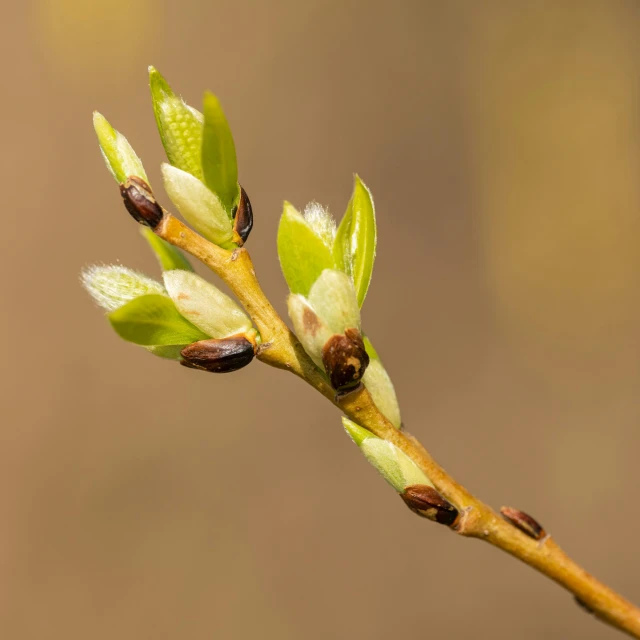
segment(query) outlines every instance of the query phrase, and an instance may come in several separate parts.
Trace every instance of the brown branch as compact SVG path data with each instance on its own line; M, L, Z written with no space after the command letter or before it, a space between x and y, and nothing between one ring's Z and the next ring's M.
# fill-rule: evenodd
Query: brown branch
M260 287L248 252L244 248L230 252L210 243L166 212L155 231L159 236L197 258L211 269L225 282L247 310L262 338L257 357L266 364L290 371L307 382L342 410L349 418L400 448L426 473L440 493L458 509L460 516L450 528L463 536L483 539L536 569L571 592L582 606L604 621L636 638L640 638L640 610L588 573L568 557L550 536L544 534L535 521L520 513L525 522L518 522L518 512L511 510L511 522L507 522L448 475L413 436L397 429L381 414L364 387L338 398L324 376L308 357L302 347L272 306Z

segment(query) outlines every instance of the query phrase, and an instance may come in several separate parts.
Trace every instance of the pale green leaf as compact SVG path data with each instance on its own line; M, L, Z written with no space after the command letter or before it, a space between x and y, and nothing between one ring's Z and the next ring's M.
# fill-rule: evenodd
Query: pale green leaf
M162 295L144 295L133 300L109 314L108 318L116 332L125 340L144 346L171 345L183 345L209 338L209 336L201 331L182 316L171 299Z
M219 339L228 337L232 335L246 333L252 329L252 322L235 301L206 280L194 273L177 270L164 272L163 276L166 289L181 315L185 317L197 327L211 337Z
M156 346L148 346L144 348L151 353L156 356L166 359L178 361L182 360L181 352L184 347L189 345L158 345Z
M277 243L279 257L283 274L291 292L307 296L314 283L325 269L333 269L335 265L331 252L321 238L317 236L305 221L301 214L289 203L285 202L284 209L279 225Z
M137 176L148 182L146 174L141 161L125 137L113 128L105 118L98 112L93 113L93 122L103 158L107 167L118 183L124 183L129 176Z
M225 248L234 248L237 246L232 242L233 230L231 221L217 196L203 183L193 175L164 162L161 167L165 189L173 203L187 222L199 233L216 244Z
M194 271L188 260L180 250L158 236L148 227L144 226L140 226L140 231L142 235L147 241L158 260L163 271L179 269L190 271Z
M216 96L209 92L205 92L203 103L204 126L202 142L202 168L205 184L218 196L230 218L239 198L238 172L235 145L229 125L221 106Z
M334 269L325 269L311 287L308 298L309 303L316 312L326 323L334 334L343 334L347 328L360 329L360 312L353 285L349 277L342 272Z
M201 157L203 130L203 117L198 111L189 106L178 96L174 92L161 74L153 67L149 67L150 86L155 116L158 129L169 162L174 166L193 175L201 181L203 177Z
M353 193L345 214L339 226L333 248L334 258L339 268L352 277L356 292L359 305L362 306L371 280L375 256L377 236L374 205L371 193L356 174Z

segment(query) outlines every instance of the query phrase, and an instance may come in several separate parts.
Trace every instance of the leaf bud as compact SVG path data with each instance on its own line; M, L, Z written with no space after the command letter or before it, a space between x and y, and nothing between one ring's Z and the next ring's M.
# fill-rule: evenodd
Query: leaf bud
M251 203L244 188L240 187L240 199L234 215L234 225L233 229L234 233L234 242L239 246L243 246L247 239L253 227L253 216Z
M136 221L153 229L155 229L161 221L164 214L163 210L157 202L148 184L141 178L137 176L130 176L120 187L121 193L125 206L131 215Z
M459 514L458 510L435 490L432 486L426 485L412 485L405 488L401 496L406 505L413 511L419 515L441 524L449 526L453 525Z
M329 377L332 387L338 391L345 391L356 387L360 382L369 364L369 357L366 351L360 332L354 328L348 328L343 335L333 335L325 344L322 351L322 361L326 372Z
M508 507L501 507L500 512L504 519L512 525L527 535L535 540L540 540L547 535L542 526L533 518L524 512L514 508Z
M246 366L254 359L254 344L244 336L233 336L228 338L203 340L189 345L182 349L181 354L183 358L181 364L188 367L216 373L224 373L236 371Z

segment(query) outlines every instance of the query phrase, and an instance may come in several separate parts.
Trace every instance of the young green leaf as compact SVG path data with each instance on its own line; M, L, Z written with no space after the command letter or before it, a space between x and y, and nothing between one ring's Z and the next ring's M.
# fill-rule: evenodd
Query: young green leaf
M362 306L368 289L372 274L376 248L377 236L374 205L371 193L356 174L353 193L345 214L339 226L333 248L334 258L339 268L352 277L356 292L359 305Z
M233 137L227 120L216 95L206 91L203 102L204 126L202 142L202 168L205 184L218 196L230 218L234 207L237 205L239 195L238 174L236 152Z
M164 359L179 361L182 361L181 351L188 345L184 344L185 345L160 345L143 347L148 351L154 355Z
M207 281L196 274L180 270L164 272L163 276L165 285L169 295L182 315L212 338L221 339L237 334L249 332L252 328L252 322L235 301Z
M282 271L291 292L307 296L314 283L325 269L335 269L335 263L330 251L322 239L315 234L298 211L290 203L285 202L278 230L277 246Z
M148 227L144 226L140 226L140 232L150 246L157 258L163 271L179 269L189 271L193 271L191 264L180 250L158 236Z
M150 86L155 116L162 143L169 161L172 165L189 173L202 181L203 175L201 157L203 130L203 116L196 110L189 106L178 96L174 92L161 74L153 67L149 67Z
M113 128L99 112L93 112L93 123L103 158L107 167L118 183L124 183L129 176L137 176L148 182L142 163L125 137Z
M403 452L393 444L380 438L344 417L342 417L343 425L348 434L360 449L369 462L373 465L393 488L401 494L407 487L413 485L425 485L433 487L433 484L423 471Z
M231 221L219 199L205 184L189 173L164 162L161 167L165 190L173 203L187 222L198 232L216 244L225 248L234 248L237 246L232 242L233 234L233 229Z
M295 333L306 352L320 369L324 369L322 361L322 352L324 346L334 333L325 322L316 312L304 296L297 294L290 294L287 302L289 315L294 327Z
M394 386L386 370L379 359L370 358L369 365L364 374L362 381L369 392L376 406L385 417L398 429L401 427L401 417L400 410Z
M192 324L179 313L173 301L168 296L151 294L139 297L132 300L109 314L108 319L119 336L128 341L145 346L170 345L180 345L189 344L210 337Z

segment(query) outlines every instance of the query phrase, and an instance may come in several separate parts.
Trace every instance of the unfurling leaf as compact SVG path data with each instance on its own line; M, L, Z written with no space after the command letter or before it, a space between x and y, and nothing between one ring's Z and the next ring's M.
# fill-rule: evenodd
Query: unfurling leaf
M221 106L216 96L209 92L205 92L203 103L204 126L202 142L202 170L205 183L218 197L230 218L239 198L238 172L235 145L230 128Z
M149 67L149 76L153 107L160 136L169 162L174 166L193 175L201 181L203 177L201 157L203 130L203 116L196 110L189 106L178 96L174 92L161 74L153 67Z
M142 163L125 137L113 128L100 113L94 111L93 118L94 129L97 135L102 155L107 167L118 183L123 183L130 176L138 176L148 182Z
M108 315L109 320L119 336L128 341L145 346L170 345L186 345L210 337L201 331L180 314L172 300L168 297L163 295L145 295L136 298Z
M149 227L141 226L140 229L142 235L147 241L158 260L163 271L179 269L189 271L193 271L191 264L180 250L158 236Z
M333 258L330 250L320 237L314 232L301 215L290 203L285 202L284 209L279 225L277 243L279 257L283 274L291 292L306 296L314 283L325 269L331 269L335 267Z
M166 192L184 219L199 233L217 245L227 248L235 247L232 241L233 230L231 221L217 196L204 184L198 179L189 173L163 162L161 168Z
M252 322L240 308L237 303L210 283L194 273L178 270L165 272L163 276L167 291L180 313L209 337L220 339L237 334L248 333L252 328Z
M316 202L311 202L304 208L303 217L305 221L314 232L326 245L332 251L334 241L336 236L336 227L335 220L326 208Z
M323 369L322 358L322 352L324 346L333 333L326 323L320 318L304 296L297 294L290 294L288 300L288 312L293 324L295 333L307 353L319 368Z
M382 439L343 416L342 420L345 430L360 449L369 462L375 467L389 484L401 494L408 486L417 485L426 485L433 488L433 484L424 472L403 452L397 447L391 443Z
M375 256L377 236L374 205L371 193L358 176L356 176L353 193L345 214L339 226L333 248L333 252L337 267L352 277L359 305L362 306L368 289L372 274Z
M94 265L83 270L81 276L81 282L93 299L99 306L108 311L113 311L138 297L151 294L166 295L166 292L162 284L146 276L131 269L117 265Z

